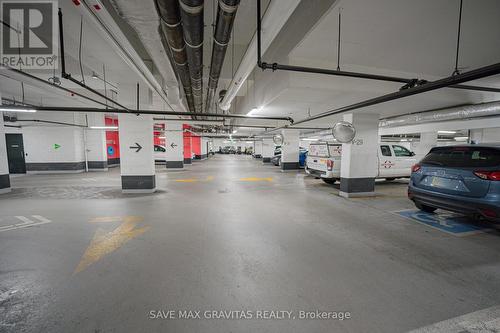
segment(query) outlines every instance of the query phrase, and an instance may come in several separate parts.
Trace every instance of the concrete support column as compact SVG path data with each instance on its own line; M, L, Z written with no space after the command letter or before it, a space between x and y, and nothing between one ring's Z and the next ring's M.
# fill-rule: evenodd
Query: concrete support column
M192 137L192 133L188 132L189 131L184 131L183 136L184 159L184 164L191 164L192 162ZM188 125L183 125L183 130L186 130L190 128Z
M484 130L482 129L471 129L470 132L470 139L471 143L478 144L483 143L484 141Z
M194 159L196 160L200 160L202 159L201 144L201 137L193 135L191 138L191 143L192 151L194 154Z
M262 141L254 141L254 157L257 158L262 158L262 155L263 145Z
M182 169L184 166L183 145L184 147L183 136L183 127L181 123L177 122L167 122L166 125L165 138L166 136L166 169Z
M155 178L155 167L153 151L153 119L152 115L119 114L119 135L121 158L121 170L122 188L123 192L148 193L154 192L156 187Z
M202 137L201 140L201 159L203 160L208 158L208 146L207 148L208 143L208 139Z
M262 144L262 155L263 163L270 163L272 158L273 156L274 158L274 152L275 148L274 143L272 139L263 139Z
M86 141L86 152L88 167L90 171L108 171L107 153L106 142L105 119L104 113L89 113L87 116L89 128L85 133ZM96 127L93 130L92 127Z
M352 123L356 129L356 136L354 142L342 145L341 174L340 195L344 197L369 196L374 195L374 191L375 179L378 173L378 161L379 137L378 132L379 114L359 113L357 114L348 114L343 117L344 121Z
M416 157L417 161L423 158L432 148L437 146L437 142L438 136L437 130L433 132L426 132L420 133L420 140L416 146L414 148L412 147Z
M288 130L282 130L282 134L284 139L282 144L281 167L282 170L295 170L300 168L299 161L299 153L300 139L298 130L286 129Z
M9 170L7 152L6 142L5 135L5 130L3 117L3 113L0 112L0 194L7 193L11 191L10 182ZM0 102L1 100L1 94L0 96Z

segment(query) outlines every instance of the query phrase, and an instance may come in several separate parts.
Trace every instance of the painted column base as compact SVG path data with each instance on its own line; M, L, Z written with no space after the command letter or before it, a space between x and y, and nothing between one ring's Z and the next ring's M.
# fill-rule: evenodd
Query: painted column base
M108 165L108 167L115 166L121 165L120 164L120 158L111 158L113 159L108 159L107 163Z
M375 196L375 178L367 177L369 178L340 178L340 190L339 195L346 198L359 197Z
M184 158L184 164L192 164L192 162L191 158Z
M207 154L204 154L200 155L195 155L195 160L203 160L207 158Z
M28 174L57 173L79 173L85 171L85 161L81 162L54 162L30 163L26 163L26 171Z
M88 161L88 167L89 171L108 171L108 162L106 161Z
M281 162L281 170L296 170L300 169L300 165L299 162Z
M169 169L180 169L184 168L184 161L166 161L166 168Z
M264 157L262 158L263 162L264 163L270 163L271 161L271 157Z
M141 176L143 175L135 176L131 176L121 175L122 187L122 193L151 193L155 192L156 188L155 175L149 175Z
M4 174L6 175L0 175L0 194L4 194L10 192L11 190L10 183L10 179L9 174Z

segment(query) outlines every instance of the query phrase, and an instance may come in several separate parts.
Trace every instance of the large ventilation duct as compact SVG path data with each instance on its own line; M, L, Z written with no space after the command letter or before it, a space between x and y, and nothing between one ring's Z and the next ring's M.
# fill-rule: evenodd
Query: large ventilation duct
M208 88L205 107L208 113L211 111L214 97L218 84L228 44L230 39L234 21L240 0L219 0L218 11L214 36L210 72L208 84Z
M381 127L391 127L413 125L424 123L445 121L460 120L481 117L496 116L500 116L500 101L479 104L459 106L450 108L427 111L406 115L388 118L381 121L379 125Z
M195 112L202 112L203 108L203 95L202 91L203 83L203 47L204 25L203 8L204 10L204 0L180 0L179 2L181 10L182 26L187 53L192 91L194 103Z
M181 24L181 19L178 0L157 0L157 8L159 12L162 36L161 40L167 52L169 52L174 63L175 68L183 86L189 108L191 112L195 111L188 63L186 51L186 45L183 36L183 30Z

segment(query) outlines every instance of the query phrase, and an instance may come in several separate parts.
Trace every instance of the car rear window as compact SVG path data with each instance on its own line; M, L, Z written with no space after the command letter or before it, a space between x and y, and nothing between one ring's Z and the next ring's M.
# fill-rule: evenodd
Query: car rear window
M342 149L342 145L331 145L330 143L329 148L329 152L331 157L341 157Z
M449 167L493 167L500 166L500 150L494 148L484 147L462 147L459 146L455 147L440 147L432 149L430 153L424 157L421 163L424 164Z
M324 157L329 157L329 152L328 147L326 143L322 144L311 144L309 148L309 153L307 153L311 156Z

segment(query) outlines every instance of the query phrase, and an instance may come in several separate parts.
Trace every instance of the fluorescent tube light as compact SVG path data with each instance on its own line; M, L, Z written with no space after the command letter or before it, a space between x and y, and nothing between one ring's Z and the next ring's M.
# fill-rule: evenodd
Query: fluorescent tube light
M459 137L454 137L455 141L466 141L470 138L467 136L457 136Z
M454 134L458 132L455 131L441 130L437 132L440 134Z
M12 108L8 108L0 107L0 112L18 112L33 113L37 111L34 109L24 109Z

